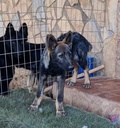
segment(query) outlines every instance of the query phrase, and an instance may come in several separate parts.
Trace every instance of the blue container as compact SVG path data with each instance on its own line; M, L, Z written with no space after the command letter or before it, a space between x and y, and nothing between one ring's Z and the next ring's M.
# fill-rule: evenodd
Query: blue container
M87 58L88 64L88 69L90 70L94 68L94 57L89 57ZM78 74L83 73L84 72L82 68L80 67L78 70ZM94 73L93 73L88 76L92 77L94 76ZM83 77L82 76L82 78L83 78Z

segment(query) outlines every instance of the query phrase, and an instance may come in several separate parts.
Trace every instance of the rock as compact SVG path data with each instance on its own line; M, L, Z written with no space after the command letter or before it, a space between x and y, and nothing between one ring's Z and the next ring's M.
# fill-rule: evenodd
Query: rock
M111 30L115 32L116 30L116 26L117 22L116 18L117 20L117 12L116 14L117 10L117 6L118 0L114 0L114 1L109 0L107 3L106 8L107 6L106 13L106 18L107 18L106 22L106 26L108 30Z
M61 31L66 32L70 30L73 30L70 25L66 17L64 16L58 21L58 25L61 30Z
M34 26L32 26L32 22L31 18L32 20L32 15L28 13L27 15L26 13L26 15L22 17L21 21L26 23L29 27L29 28Z
M66 10L68 17L68 19L69 23L73 26L70 28L74 28L75 31L81 32L83 28L84 25L82 21L82 16L80 10L69 7L68 7L64 10ZM64 20L64 22L65 22L65 21ZM67 23L66 24L67 26Z
M40 25L39 21L35 20L37 21L34 21L32 25L33 25L32 30L32 32L34 36L39 34L40 32Z
M84 28L83 36L85 36L88 41L92 43L93 47L92 51L96 52L100 52L101 51L103 46L101 45L103 45L103 41L100 30L99 25L98 27L97 22L94 21L94 23L91 19L89 22L87 22Z
M57 19L61 18L62 16L63 7L65 2L65 0L57 0L57 6L56 10L57 14L56 12Z
M11 21L15 29L18 30L20 26L20 22L21 18L20 20L18 14L14 14L14 15Z
M115 77L115 58L116 54L115 51L116 53L115 48L115 44L116 46L115 41L115 37L109 37L111 38L106 38L108 39L104 40L103 53L103 59L105 67L105 73L110 77Z
M111 30L107 30L107 28L105 27L101 29L101 35L103 40L104 40L113 36L114 34L115 33Z
M45 20L45 14L43 6L41 6L37 8L36 13L36 18L39 20Z
M3 13L7 11L7 7L6 3L0 3L0 7L1 5L0 10L0 11L4 12Z
M78 0L68 0L71 6L76 5L74 4L78 4Z
M92 9L90 0L79 0L79 1L81 5L82 10L90 19L91 15L92 10L90 9Z
M105 2L102 2L98 0L99 1L94 0L94 2L92 2L93 6L93 11L95 18L95 19L97 22L99 26L100 27L104 27L105 23Z
M3 23L3 21L1 15L0 16L0 22L1 20L0 25L0 37L4 35L6 29Z
M9 18L9 14L5 13L2 14L2 19L4 22L5 26L7 26L10 20Z
M79 0L80 3L83 10L87 9L90 10L91 8L91 4L90 0Z
M16 10L19 11L21 16L24 16L28 11L28 10L30 7L32 3L33 2L31 2L28 0L29 1L21 0L15 7Z
M56 1L54 0L45 0L45 6L47 6L47 7L51 5Z
M13 1L15 6L16 5L18 4L20 0L15 0Z
M35 17L36 12L39 7L43 7L43 4L44 0L33 0L32 3L32 12L34 12L33 14Z
M48 30L51 31L54 27L55 23L56 25L56 19L55 21L56 18L54 10L54 8L48 8L46 11L47 20Z

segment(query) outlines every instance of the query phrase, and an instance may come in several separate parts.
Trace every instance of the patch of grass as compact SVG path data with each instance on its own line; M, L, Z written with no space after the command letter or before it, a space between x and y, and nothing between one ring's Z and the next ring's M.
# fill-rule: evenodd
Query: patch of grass
M34 97L31 93L30 95L27 90L18 90L14 92L13 92L8 96L0 96L0 128L81 128L84 126L88 126L88 128L120 128L111 124L108 119L103 118L91 113L88 113L82 110L77 109L67 106L65 106L65 110L67 114L67 116L63 117L56 117L55 114L55 104L53 101L49 100L44 100L41 105L41 107L43 110L42 114L39 110L35 112L36 111L32 111L28 110L29 106L30 106L34 99Z

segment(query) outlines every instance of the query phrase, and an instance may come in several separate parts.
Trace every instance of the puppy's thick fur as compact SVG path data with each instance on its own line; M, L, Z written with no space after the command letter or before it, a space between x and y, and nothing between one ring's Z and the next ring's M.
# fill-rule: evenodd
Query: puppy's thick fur
M38 75L39 82L38 83L38 88L36 97L34 101L31 106L31 109L37 109L41 102L43 97L43 93L46 83L47 79L49 75L53 76L58 84L58 90L56 100L56 114L64 117L65 113L63 105L64 90L65 74L66 71L74 69L73 68L73 67L71 59L71 53L69 48L67 44L68 42L68 38L72 37L71 36L71 32L70 32L63 41L62 41L58 44L54 36L50 34L47 35L46 40L46 47L43 53L41 60L40 67L40 71Z
M68 83L68 85L72 86L73 85L76 83L77 76L78 74L78 69L80 65L81 67L84 71L85 77L85 81L83 87L86 88L91 88L91 85L89 75L87 63L87 55L90 50L91 52L92 46L87 39L77 32L72 32L72 40L70 37L68 42L72 53L72 59L74 66L74 73L71 80ZM67 35L67 33L63 34L61 34L57 39L57 41L62 41Z
M18 62L19 54L20 56L19 50L20 50L18 46L18 44L27 40L27 35L26 30L27 29L23 28L24 23L20 28L19 31L15 31L13 26L10 22L7 26L5 33L5 35L1 37L0 38L0 94L6 95L7 93L8 95L9 85L10 81L12 80L15 70L15 66ZM26 34L24 34L25 32Z

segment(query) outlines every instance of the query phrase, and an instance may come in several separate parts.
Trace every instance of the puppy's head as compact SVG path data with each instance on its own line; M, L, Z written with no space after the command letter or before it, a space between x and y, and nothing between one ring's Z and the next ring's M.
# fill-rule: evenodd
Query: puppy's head
M68 33L61 34L57 39L58 43L59 42L66 39L64 38L68 38L67 39L68 45L70 49L72 52L72 59L75 60L75 63L76 61L79 66L79 61L84 57L82 56L86 56L85 55L83 51L87 51L86 42L85 44L86 39L84 42L81 40L81 36L79 33L76 32L72 33L74 32L69 31ZM70 33L71 32L71 36L69 36L67 37L67 34ZM83 37L82 37L83 40L85 38Z
M48 34L46 38L46 41L49 54L50 58L50 61L58 67L66 71L71 70L73 69L73 65L72 62L70 49L68 45L68 40L71 36L71 32L69 32L64 40L59 42L59 44L53 35L52 34Z
M6 46L8 52L12 52L15 57L18 58L18 56L21 52L19 51L22 51L23 46L22 43L26 41L27 41L28 31L27 24L25 23L22 24L19 30L20 31L16 31L13 26L12 23L8 23L5 33L5 40L6 44L7 48Z

